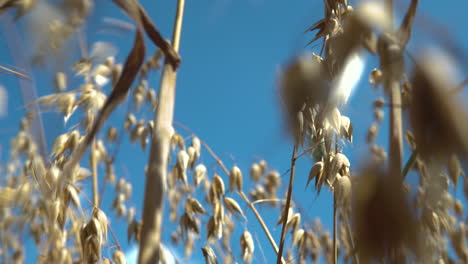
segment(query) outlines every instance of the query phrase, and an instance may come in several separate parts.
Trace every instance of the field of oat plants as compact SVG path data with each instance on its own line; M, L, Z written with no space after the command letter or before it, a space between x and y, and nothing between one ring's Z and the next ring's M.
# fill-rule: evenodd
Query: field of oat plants
M345 0L283 1L250 0L184 1L0 0L0 263L358 263L468 263L468 229L465 225L468 183L464 170L468 156L467 61L465 28L467 4L461 1L421 3L417 0L349 1Z

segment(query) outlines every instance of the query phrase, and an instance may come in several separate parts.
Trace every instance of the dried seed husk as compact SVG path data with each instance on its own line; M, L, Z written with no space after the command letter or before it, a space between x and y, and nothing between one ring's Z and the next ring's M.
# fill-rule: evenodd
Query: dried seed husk
M255 249L253 240L252 236L249 231L245 231L242 235L240 241L241 248L242 252L242 258L245 263L250 263L252 259L254 250Z
M200 164L195 167L194 179L194 183L196 187L197 186L205 179L207 170L205 165L204 164Z
M321 181L319 180L316 179L322 177L324 164L323 161L319 161L314 164L309 173L309 176L306 185L306 189L310 182L310 181L314 179L315 177L316 181Z
M237 166L233 166L229 175L229 189L231 192L235 189L240 192L242 191L243 176L241 171Z
M353 127L351 122L350 121L349 117L342 115L341 118L341 128L339 134L342 138L346 138L350 143L352 143L353 135Z
M218 261L216 256L213 250L209 245L205 245L201 250L202 250L203 255L205 259L205 264L218 264Z
M299 213L295 213L294 215L289 218L286 224L286 233L290 228L292 233L293 235L294 233L297 229L300 224L301 218L301 214Z
M55 75L55 89L57 93L63 92L66 90L67 86L67 79L66 75L62 72L57 72Z
M374 142L378 132L378 124L374 123L369 127L369 129L367 135L367 143L371 143Z
M214 193L218 199L224 195L225 193L225 187L224 182L220 176L216 174L215 174L213 178L213 181L211 187Z
M190 214L199 214L197 213L203 214L207 214L206 210L203 208L202 204L198 202L199 201L194 198L188 198L186 202L185 211Z
M464 174L461 167L460 161L457 156L458 155L452 154L449 159L448 162L447 166L450 179L451 179L455 187L457 186L459 176L462 174L464 175Z
M294 247L299 244L299 248L300 247L303 240L305 231L301 227L301 229L296 230L293 235L293 242L292 246Z
M258 163L253 163L250 169L250 176L251 180L256 181L258 182L261 178L261 169Z
M115 250L112 256L112 258L115 264L126 264L126 258L124 253L120 250Z
M338 206L343 209L347 209L351 202L352 197L351 196L351 189L352 191L351 181L349 177L348 176L344 176L342 177L341 177L336 181L334 189L336 193L337 201Z
M233 199L228 197L225 197L223 198L224 204L229 212L233 215L237 217L239 215L245 218L245 216L241 208L237 202Z

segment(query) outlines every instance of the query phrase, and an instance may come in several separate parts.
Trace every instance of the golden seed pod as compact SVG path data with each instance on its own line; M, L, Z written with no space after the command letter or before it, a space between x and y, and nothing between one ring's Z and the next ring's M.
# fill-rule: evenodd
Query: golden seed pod
M126 258L124 253L120 250L115 250L112 256L112 258L115 264L126 264Z
M383 121L384 117L384 111L381 109L378 109L374 110L374 117L376 121L380 123L381 122Z
M213 250L209 245L204 245L206 246L202 247L202 252L205 259L205 263L210 264L210 263L215 264L219 263L218 262L217 258ZM227 261L226 263L228 263Z
M243 176L241 171L237 166L233 166L229 175L229 189L231 193L234 189L237 189L240 193L242 190Z
M196 152L195 148L191 146L187 149L187 153L189 157L188 165L192 170L198 158Z
M294 215L290 217L288 216L289 219L288 220L286 224L286 232L290 229L292 228L291 232L294 234L294 233L297 229L300 224L301 218L301 214L299 213L295 213Z
M61 135L56 138L52 147L51 154L51 156L57 158L63 154L68 148L67 143L69 136L69 134L67 133Z
M350 178L347 176L342 176L337 180L335 184L334 189L336 193L337 200L337 204L340 208L344 209L348 208L351 202L351 193L352 187Z
M144 133L145 128L145 124L144 120L139 120L130 132L130 140L132 143L141 138Z
M75 93L64 93L58 97L57 106L57 108L64 116L66 122L72 114L76 108L75 101L76 103L76 97Z
M378 146L374 144L372 144L370 148L371 152L374 156L375 160L378 162L382 162L386 160L387 158L387 154L384 149L383 147Z
M369 78L369 82L375 90L380 85L383 80L383 76L382 71L378 69L375 69L371 71Z
M286 207L284 206L283 205L282 210L280 217L279 217L277 222L276 225L279 225L283 223L284 221L284 220L286 213ZM287 222L289 221L292 216L294 212L293 208L290 206L288 209L288 217Z
M129 208L127 216L127 222L130 223L135 220L136 208L132 206L132 207Z
M116 176L114 170L113 164L109 162L106 162L105 165L105 181L107 181L111 183L112 184L114 184L116 180Z
M67 87L67 79L66 75L62 72L57 72L55 75L55 89L56 93L60 93L65 91Z
M449 176L453 183L456 188L457 185L459 176L462 174L464 175L464 174L461 167L460 161L457 156L458 155L452 154L449 159L448 162L447 166L449 174Z
M198 164L195 168L194 178L194 182L195 186L197 186L205 179L207 170L205 165L203 164Z
M463 217L463 205L461 201L460 200L456 200L453 204L453 209L457 216L462 217Z
M74 185L68 184L66 190L66 194L73 203L77 208L81 208L79 194L78 196L78 191Z
M382 108L385 104L385 99L382 97L377 98L373 103L373 106L376 108Z
M124 123L124 129L128 131L135 125L137 121L136 122L136 117L131 113L129 113L126 118L126 119Z
M186 213L191 214L207 214L206 210L205 210L200 202L194 198L189 198L186 200L185 211Z
M137 89L133 95L133 102L137 110L139 110L140 109L142 104L143 104L144 98L144 94L141 92L137 92Z
M213 191L213 192L216 196L218 198L222 197L225 193L225 187L224 182L220 176L216 174L215 174L213 178L213 181L211 187Z
M189 159L189 156L185 150L180 150L177 155L177 165L180 170L181 174L180 176L185 184L188 184L187 177L187 171Z
M279 172L275 170L271 170L267 175L265 181L265 185L270 185L275 188L279 187L279 186L281 182L281 178Z
M367 143L371 143L374 142L375 139L378 132L378 124L374 123L369 127L369 128L366 139L367 139Z
M124 186L122 194L123 193L125 197L125 198L127 201L130 200L132 193L132 184L130 182L126 182L126 184Z
M240 240L240 244L242 252L242 258L245 263L250 263L252 259L255 247L254 248L254 244L252 236L249 231L245 231L242 235Z
M195 136L192 140L191 145L196 151L197 155L200 155L201 151L201 142L199 138Z
M310 181L314 179L315 177L316 182L315 186L318 187L318 183L322 181L321 180L323 174L324 162L322 161L318 161L320 162L316 162L309 172L309 176L306 185L306 189L310 182Z
M259 164L261 174L264 174L266 172L267 168L267 162L265 160L261 160L258 164Z
M229 212L233 215L237 217L239 215L245 218L245 216L239 204L233 199L228 197L225 197L223 198L224 204Z
M100 64L100 65L95 66L93 71L92 71L91 75L94 81L94 83L101 87L105 85L109 82L112 72L112 69L108 66L104 64Z
M100 228L102 231L103 236L104 238L103 242L105 243L107 240L107 235L108 219L106 215L103 211L98 208L93 208L92 218L96 219L100 226Z
M250 177L252 181L254 181L258 182L261 178L261 168L259 164L255 163L253 163L250 169Z
M341 118L341 128L339 134L342 138L346 138L350 143L352 143L353 133L353 127L349 117L342 115Z
M117 133L118 133L116 128L114 127L109 127L109 129L107 131L107 141L110 142L115 142L117 138Z
M117 217L125 217L127 214L127 208L125 204L123 203L119 204L118 204L116 208L116 213Z
M297 244L300 247L304 240L302 239L305 237L304 234L305 232L303 228L296 230L293 235L293 242L292 247L295 247Z

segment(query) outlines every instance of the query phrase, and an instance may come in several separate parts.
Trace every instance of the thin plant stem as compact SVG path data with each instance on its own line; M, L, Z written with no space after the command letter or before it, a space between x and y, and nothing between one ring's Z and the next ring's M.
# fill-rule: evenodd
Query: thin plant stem
M337 264L337 208L336 197L336 193L337 192L333 191L333 263L336 264Z
M389 13L389 17L391 20L391 25L393 25L393 13L394 7L393 0L384 0L385 7L388 13Z
M406 176L416 160L418 154L417 150L414 150L411 155L409 159L405 165L403 170L402 173L402 178L403 180L407 177Z
M139 264L159 263L160 259L161 231L163 216L163 208L165 195L167 172L168 161L170 153L170 140L173 133L173 126L172 128L175 100L176 74L176 70L170 62L170 60L166 57L162 74L160 88L158 97L159 103L154 118L155 128L152 137L148 171L147 170L145 189L143 211L143 219L140 248L138 259ZM172 45L175 51L178 52L182 25L185 0L178 0L172 40Z
M32 79L28 76L20 72L9 68L4 66L0 65L0 70L4 71L6 75L7 74L14 75L14 76L28 80Z
M400 107L390 107L390 131L389 135L390 139L390 165L391 175L400 175L402 166L402 154L403 150L402 141L402 111ZM399 80L392 79L388 79L386 82L387 87L389 88L390 94L390 105L401 105L401 94L400 89Z
M336 264L337 264L337 220L338 222L337 215L337 210L336 193L334 188L333 193L333 263ZM338 137L339 136L335 135L335 153L338 153Z
M252 204L254 205L258 203L273 202L285 202L285 199L273 198L269 199L261 199L253 201Z
M93 206L96 208L100 207L99 206L99 201L98 182L97 164L96 147L96 140L94 139L92 144L90 157L92 172L92 177L93 197Z
M284 215L281 234L279 250L277 260L277 264L281 263L282 254L284 246L285 237L287 220L288 220L289 209L291 201L293 182L294 182L295 166L296 160L297 144L294 144L291 160L291 165L290 178L287 195L286 202L286 204L284 208Z

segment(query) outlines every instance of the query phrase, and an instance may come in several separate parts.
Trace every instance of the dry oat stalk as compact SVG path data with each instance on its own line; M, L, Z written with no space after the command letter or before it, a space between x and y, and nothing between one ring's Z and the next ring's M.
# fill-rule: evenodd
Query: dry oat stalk
M167 163L169 156L171 136L175 133L172 125L175 100L175 96L176 66L174 58L166 57L164 68L161 79L161 84L158 98L159 102L154 119L155 125L152 137L148 169L145 186L145 195L143 209L143 221L141 241L138 260L139 264L154 263L159 262L160 256L160 242L162 222L163 206L165 195L167 172ZM177 12L175 20L172 43L175 54L179 50L179 46L184 6L185 0L178 0ZM143 17L143 24L147 31L151 29L151 25L145 13L140 8L140 13Z

